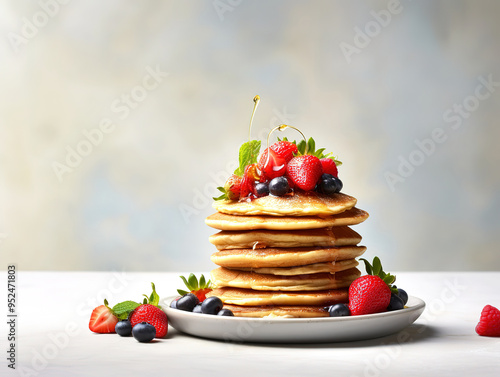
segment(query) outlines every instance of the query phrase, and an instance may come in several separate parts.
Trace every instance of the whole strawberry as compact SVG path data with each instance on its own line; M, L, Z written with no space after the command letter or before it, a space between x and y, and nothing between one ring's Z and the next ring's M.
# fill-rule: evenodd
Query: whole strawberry
M211 284L210 280L207 282L203 274L200 277L199 282L195 275L192 272L187 279L183 276L180 276L189 291L178 289L178 293L184 296L188 293L192 293L197 296L200 303L204 301L208 292L212 291Z
M294 157L287 163L287 175L292 181L296 187L306 191L310 191L314 189L318 180L322 174L322 166L318 157L308 154Z
M320 161L322 165L323 173L333 175L331 176L338 177L338 171L337 166L335 162L332 158L321 158Z
M270 147L276 154L284 159L287 164L294 156L294 155L298 153L298 148L296 144L296 143L288 141L289 140L280 140L271 145L271 147Z
M386 311L391 299L391 292L397 293L397 289L390 286L395 280L395 276L386 273L382 270L382 266L379 257L374 257L373 266L366 260L361 258L365 263L366 269L368 274L357 279L350 285L348 294L349 298L349 308L352 315L372 314Z
M225 183L224 188L226 190L227 196L230 200L238 200L240 196L242 180L242 177L232 174Z
M140 305L131 312L129 316L129 320L133 328L137 324L144 322L148 323L155 327L156 331L156 338L162 338L167 334L168 328L168 322L166 314L159 306L159 297L155 290L154 284L152 283L153 292L149 297L144 298L144 303Z
M476 333L481 336L500 337L500 310L490 305L486 305L483 309L481 313L480 320L475 329Z

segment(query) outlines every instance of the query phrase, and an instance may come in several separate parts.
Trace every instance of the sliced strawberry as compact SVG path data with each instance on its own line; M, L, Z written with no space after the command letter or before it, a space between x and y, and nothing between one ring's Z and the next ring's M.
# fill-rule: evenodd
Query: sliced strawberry
M261 174L266 180L270 180L277 177L285 175L286 169L286 159L281 156L273 150L267 147L260 156L258 161L258 167L261 172Z
M338 177L338 170L334 160L330 158L321 158L320 161L322 165L322 169L324 174L329 174L335 177Z
M105 305L97 306L93 311L90 318L89 325L90 330L96 333L115 333L115 326L118 322L118 318L113 314L111 310L107 305L107 301L105 301Z
M314 189L318 180L322 174L322 166L320 160L316 156L310 155L304 155L300 156L294 157L287 163L287 174L296 186L305 191L310 191Z

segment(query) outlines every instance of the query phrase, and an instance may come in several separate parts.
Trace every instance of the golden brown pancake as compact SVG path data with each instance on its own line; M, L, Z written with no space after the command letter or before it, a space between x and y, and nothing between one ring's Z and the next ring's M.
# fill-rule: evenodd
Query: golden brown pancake
M206 297L213 296L219 297L225 304L230 304L246 306L277 305L321 305L326 306L338 303L348 303L348 288L333 290L312 291L298 292L264 291L259 291L247 289L233 288L224 287L215 289L208 293Z
M261 274L266 274L286 276L320 273L334 273L356 267L359 263L354 259L349 260L330 262L318 263L300 266L290 267L266 267L260 268L238 267L237 270L244 271L249 271Z
M260 249L232 249L215 252L211 257L212 262L222 267L235 268L247 267L252 268L277 267L291 267L319 263L339 261L356 258L360 256L366 251L366 247L362 246L342 246L344 247L320 248L309 247L285 249L272 248Z
M311 229L339 226L356 225L366 220L369 216L367 212L357 208L352 208L336 215L320 217L321 216L311 216L289 217L281 216L259 215L250 216L240 215L231 215L218 212L206 218L205 223L209 226L215 229L233 231L262 229L277 230L288 230Z
M358 269L354 268L333 274L325 273L303 275L291 276L281 276L265 274L260 274L235 270L231 270L223 267L219 267L211 272L211 280L214 288L227 287L252 289L256 290L287 291L299 291L322 290L345 288L353 281L361 275Z
M315 229L287 231L267 230L231 231L221 231L209 237L209 241L216 246L218 250L249 248L260 248L273 247L286 248L301 247L320 246L324 247L357 245L361 240L361 236L358 233L346 226L341 227L334 227Z
M323 306L243 306L227 304L223 307L231 310L236 317L248 317L261 318L266 317L301 318L329 317L329 313L325 310Z
M329 195L324 195L312 191L308 192L296 192L292 195L278 196L269 195L252 200L235 201L227 200L218 200L213 203L213 207L219 212L234 215L262 215L285 216L309 216L332 215L341 213L353 207L356 203L356 198L340 193Z

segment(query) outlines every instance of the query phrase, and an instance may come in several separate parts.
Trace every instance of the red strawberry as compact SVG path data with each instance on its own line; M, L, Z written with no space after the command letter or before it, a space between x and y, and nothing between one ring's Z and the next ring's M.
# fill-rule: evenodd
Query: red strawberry
M148 304L142 304L133 311L130 315L129 320L132 326L133 327L139 323L146 322L154 326L156 330L156 338L160 338L164 337L167 333L168 329L168 323L166 314L163 310L158 307L154 305Z
M229 177L224 186L224 188L226 191L227 195L230 200L238 200L240 196L241 190L242 178L234 174Z
M395 276L384 272L379 258L375 257L373 261L373 266L365 259L361 258L360 260L364 261L368 275L362 276L351 283L348 293L349 297L349 308L352 315L359 315L377 313L386 311L391 299L391 292L397 293L396 287L391 287L396 278Z
M377 313L385 311L390 303L391 291L389 287L380 277L372 275L365 275L355 280L349 287L349 308L352 315L357 315Z
M294 157L287 163L287 174L295 185L301 189L306 191L310 191L314 189L318 180L322 174L322 166L320 160L316 156L310 155L303 155L301 156Z
M333 159L329 158L321 158L320 161L322 165L323 173L333 175L331 176L338 177L338 170L336 165Z
M118 319L107 305L107 301L105 299L105 305L97 306L93 311L90 318L89 325L90 330L96 333L115 333L115 326L117 322L118 324Z
M500 337L500 310L490 305L486 305L483 309L481 313L480 320L475 329L476 333L481 336Z
M294 143L284 140L283 141L279 141L274 143L270 148L277 154L281 157L285 159L286 163L288 163L298 151L297 145Z
M257 171L257 164L254 163L245 167L244 175L241 182L240 198L246 198L250 193L254 193L255 181L259 181L260 177Z
M258 167L261 172L263 179L268 180L284 175L286 171L286 165L287 161L281 156L271 148L266 148L259 158Z
M178 289L178 294L184 295L190 292L194 294L198 297L199 301L202 302L206 299L206 294L211 291L211 284L210 279L207 283L203 274L200 277L199 282L195 275L191 273L187 280L184 276L180 276L186 286L189 290L189 292L182 290Z

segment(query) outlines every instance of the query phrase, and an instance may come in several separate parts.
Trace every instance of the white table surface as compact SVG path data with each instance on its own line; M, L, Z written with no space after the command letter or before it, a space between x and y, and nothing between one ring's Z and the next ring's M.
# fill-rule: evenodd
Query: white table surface
M487 303L500 308L500 273L396 273L399 286L406 289L409 294L423 299L427 304L426 310L416 323L406 329L408 340L403 342L398 334L368 341L341 343L297 345L249 344L232 344L187 336L170 327L167 337L153 343L141 344L130 338L123 338L116 335L100 335L91 333L88 327L90 313L106 296L111 305L127 299L140 300L142 293L150 294L150 282L155 282L159 294L166 297L174 294L183 285L177 273L63 272L20 272L18 274L18 328L17 371L8 370L5 356L0 359L0 375L65 376L130 376L144 375L227 376L299 376L314 375L363 376L368 377L394 375L415 376L455 376L459 375L482 376L500 374L500 338L479 337L474 330L482 309ZM1 335L2 355L7 354L6 313ZM5 292L2 296L3 313L7 312ZM6 283L7 275L2 271L0 278Z

